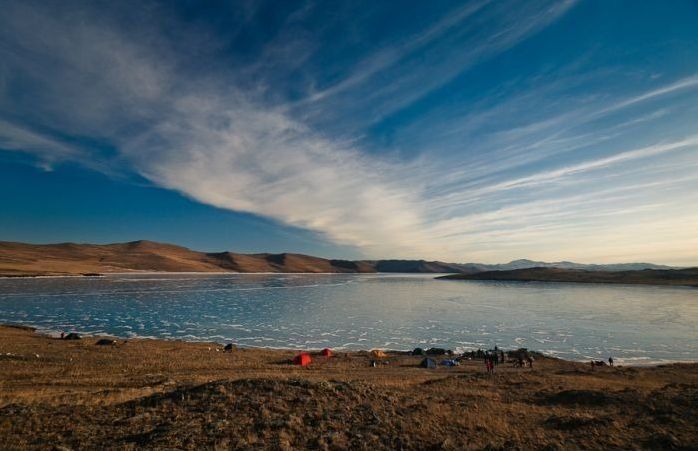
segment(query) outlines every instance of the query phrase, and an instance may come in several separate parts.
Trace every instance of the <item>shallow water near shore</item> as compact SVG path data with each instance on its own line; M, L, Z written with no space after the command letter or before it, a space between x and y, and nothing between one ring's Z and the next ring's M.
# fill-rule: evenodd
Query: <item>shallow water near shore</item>
M374 274L367 275L307 274L123 274L94 278L0 279L0 322L29 324L47 332L74 331L91 334L239 343L244 346L303 349L328 347L351 350L376 348L403 349L438 346L461 350L493 347L512 348L525 347L570 360L606 359L610 355L620 363L637 365L676 361L698 361L698 290L693 288L619 285L434 280L434 275Z

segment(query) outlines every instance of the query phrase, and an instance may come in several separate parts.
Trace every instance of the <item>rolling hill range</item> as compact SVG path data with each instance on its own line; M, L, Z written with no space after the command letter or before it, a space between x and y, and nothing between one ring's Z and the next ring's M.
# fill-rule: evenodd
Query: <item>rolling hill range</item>
M664 285L684 285L698 287L698 268L672 269L651 269L620 271L599 271L576 269L568 269L536 267L531 268L497 271L489 271L472 274L456 274L439 277L439 279L456 280L482 280L536 282L559 282L592 283L639 284Z
M473 263L462 264L420 260L337 260L292 253L270 254L245 254L230 252L207 253L194 251L180 246L143 240L132 242L100 245L67 243L55 244L33 244L10 242L0 242L0 276L72 275L140 271L189 272L231 272L252 273L256 272L347 273L399 272L416 273L446 273L473 274L485 271L499 271L544 266L577 269L611 270L626 269L665 269L669 267L644 263L636 263L617 265L586 265L569 262L549 263L526 260L517 260L506 264L492 265Z
M62 275L143 271L186 272L305 272L313 273L375 272L374 266L366 263L326 259L298 254L239 254L230 252L210 253L198 252L179 246L148 241L136 241L135 242L101 245L68 243L43 245L5 242L0 242L0 275Z

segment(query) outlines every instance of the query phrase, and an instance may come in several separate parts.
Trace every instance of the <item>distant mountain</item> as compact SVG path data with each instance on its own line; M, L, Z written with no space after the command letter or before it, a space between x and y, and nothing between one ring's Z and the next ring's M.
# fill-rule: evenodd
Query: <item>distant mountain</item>
M538 267L568 269L578 269L600 271L613 271L655 269L673 269L669 266L647 263L599 264L584 264L565 261L559 262L545 262L520 259L503 264L463 263L449 263L438 261L412 260L387 260L367 261L366 263L372 264L378 272L437 273L450 273L473 274L488 271L503 271Z
M367 261L366 263L371 264L377 272L404 273L462 273L466 271L462 265L437 261L413 260L378 260L376 261Z
M612 264L583 264L566 261L556 262L549 262L535 261L524 259L518 259L505 264L479 265L480 270L493 271L510 270L541 267L549 268L572 269L580 269L602 271L618 271L631 270L654 269L672 269L672 267L663 265L658 265L650 263L634 263Z
M587 269L599 271L609 271L643 269L668 269L669 267L643 263L607 265L586 265L569 262L546 263L527 260L516 260L506 264L451 263L421 260L348 260L328 259L293 253L269 254L244 254L229 252L209 253L199 252L175 245L142 240L133 242L102 245L66 243L41 245L9 242L0 242L0 276L55 275L71 275L139 271L188 272L234 272L251 273L255 272L350 273L398 272L415 273L448 273L473 274L485 271L502 271L535 267L553 267L565 269Z
M486 280L532 282L559 282L592 283L637 284L668 285L684 285L698 287L698 268L672 269L654 269L611 271L597 271L578 269L570 269L536 267L520 269L482 272L474 274L455 274L438 277L438 279L457 280Z

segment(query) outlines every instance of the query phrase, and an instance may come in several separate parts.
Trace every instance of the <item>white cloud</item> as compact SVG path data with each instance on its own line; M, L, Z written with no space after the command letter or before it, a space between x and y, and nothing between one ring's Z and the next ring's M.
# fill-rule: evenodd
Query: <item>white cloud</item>
M513 179L497 184L488 186L480 191L475 191L475 194L482 194L482 192L491 192L510 189L527 187L544 183L552 183L560 181L563 178L584 172L602 169L612 165L637 159L645 158L662 154L668 152L698 146L698 135L693 137L675 142L648 146L643 148L630 150L614 154L610 156L598 159L588 161L547 171L535 173L524 177Z
M14 124L0 120L0 147L9 150L33 153L42 155L46 158L65 159L71 159L76 158L80 155L79 151L72 147L60 142L53 138Z
M258 214L323 233L336 242L358 246L375 255L397 252L418 253L427 249L415 247L414 243L423 241L417 197L402 184L396 183L402 166L366 156L354 149L340 147L331 141L318 136L300 124L279 113L260 109L239 96L234 99L186 97L179 100L165 119L138 136L123 143L122 149L142 174L159 185L182 192L199 201L219 207Z
M578 0L565 0L560 2L534 1L525 3L512 14L511 5L504 2L481 2L467 5L402 45L395 45L376 50L369 59L358 63L358 70L328 89L309 96L308 100L317 101L304 112L313 120L326 123L326 117L335 118L334 111L349 111L353 113L352 121L363 126L374 124L396 112L406 108L474 66L519 44L561 18L576 4ZM439 45L419 54L418 58L410 58L411 54L426 46L439 36L442 40ZM387 81L377 86L370 82L376 79Z
M467 19L478 12L492 0L485 0L464 5L456 11L449 11L447 15L436 23L405 42L389 46L373 52L367 59L356 64L352 73L347 76L337 83L323 90L313 93L300 103L315 102L344 91L368 80L372 76L393 66L401 60L416 51L460 25Z
M680 91L696 87L698 86L698 76L694 75L681 79L669 84L629 98L610 106L598 112L598 115L602 115L629 107L630 106L669 94Z

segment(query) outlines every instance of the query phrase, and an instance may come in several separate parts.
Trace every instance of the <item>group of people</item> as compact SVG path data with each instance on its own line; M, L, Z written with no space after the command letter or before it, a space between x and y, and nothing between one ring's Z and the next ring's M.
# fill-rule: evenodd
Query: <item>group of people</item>
M591 368L592 370L597 366L601 367L606 365L606 363L602 360L593 360L589 363L591 363ZM612 367L614 366L614 362L613 358L609 356L608 361L608 366Z
M520 355L522 354L518 355L514 363L514 367L517 367L522 368L527 366L532 369L533 363L533 359L530 355L526 354L527 355Z
M471 359L481 359L492 358L497 360L497 364L505 361L505 356L504 351L500 350L496 345L493 350L484 350L480 349L466 352L462 354L462 356Z
M467 352L464 353L461 358L474 359L482 359L485 365L485 368L488 374L493 374L498 365L507 361L512 361L515 368L533 367L533 358L529 352L524 348L514 351L508 351L508 360L506 354L496 346L491 350L484 350L480 349ZM606 362L599 360L591 360L592 371L596 366L605 366L614 367L614 359L610 356Z
M505 355L503 351L498 349L496 345L493 350L484 351L483 356L487 373L491 374L495 372L495 367L501 363L505 363Z
M513 362L513 366L521 368L527 367L532 368L533 366L533 358L527 350L521 349L514 351L509 351L507 356L504 351L495 346L492 350L484 350L480 349L467 352L462 355L462 358L483 360L486 371L490 374L494 373L496 367L501 363L509 361Z
M494 373L496 367L501 363L505 363L507 360L506 354L496 346L495 346L493 350L484 351L480 350L473 352L476 356L483 359L487 373L491 374ZM526 366L533 368L533 359L528 352L520 352L524 350L520 350L512 355L510 353L509 357L513 358L513 366L522 368Z

